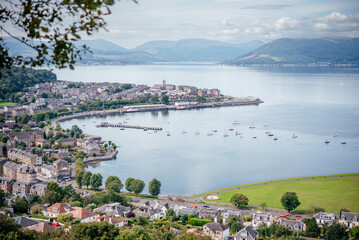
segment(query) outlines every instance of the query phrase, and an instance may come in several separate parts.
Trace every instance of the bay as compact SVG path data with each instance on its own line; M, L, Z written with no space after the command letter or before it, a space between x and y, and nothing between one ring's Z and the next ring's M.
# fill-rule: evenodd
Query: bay
M341 68L242 68L204 64L169 64L163 65L111 66L93 66L77 67L75 71L65 70L55 71L59 79L64 80L91 82L119 82L151 85L161 83L164 78L170 84L195 86L199 88L219 88L223 94L235 96L253 96L261 98L265 103L255 106L248 106L182 111L171 111L136 113L108 116L104 118L76 119L62 123L63 128L69 128L75 123L87 133L100 136L105 140L113 140L119 147L119 154L115 160L100 163L95 166L89 166L88 170L101 173L105 178L110 175L117 175L124 182L127 177L139 178L148 183L152 178L156 178L162 182L162 193L167 194L190 195L230 186L260 181L291 177L359 172L359 69ZM163 127L163 131L155 132L127 129L123 131L112 128L95 128L96 124L103 121L114 123L126 120L130 124ZM263 132L270 131L278 138L277 142ZM206 134L214 129L218 131L211 136ZM232 125L232 121L239 121L241 125ZM239 130L243 138L233 133ZM293 133L299 136L295 139L290 138ZM343 140L347 140L346 146L339 143ZM332 137L333 132L340 135L336 138ZM249 129L249 125L255 125L256 129ZM329 144L323 143L326 139L330 140ZM170 132L171 136L167 136L166 131ZM229 131L230 127L236 130ZM200 134L194 135L197 130Z

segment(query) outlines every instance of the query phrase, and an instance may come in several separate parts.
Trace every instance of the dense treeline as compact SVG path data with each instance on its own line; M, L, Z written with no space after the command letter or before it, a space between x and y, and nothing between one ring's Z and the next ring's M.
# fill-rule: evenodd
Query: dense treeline
M9 75L4 68L1 72L2 77L0 79L0 99L9 101L14 102L18 102L22 96L21 92L26 92L28 87L33 86L38 83L42 83L56 80L56 75L50 71L46 70L25 69L13 67Z

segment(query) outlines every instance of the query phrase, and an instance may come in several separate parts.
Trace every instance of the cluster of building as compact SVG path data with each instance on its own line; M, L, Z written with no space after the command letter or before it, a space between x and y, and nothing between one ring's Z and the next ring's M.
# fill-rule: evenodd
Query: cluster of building
M167 84L165 80L163 80L162 84L156 84L151 88L145 91L145 93L149 93L155 95L161 96L164 94L168 95L169 97L172 101L181 100L191 100L199 96L211 98L219 97L221 93L220 94L220 90L216 89L197 89L199 88L193 86L179 85Z
M43 137L49 134L57 135L57 131L45 130L36 130L36 131L1 134L9 139L5 143L1 142L0 171L0 186L6 193L19 194L32 194L43 196L46 190L46 184L51 181L60 181L71 178L73 172L69 163L73 161L73 157L70 153L68 149L75 149L82 150L89 156L103 156L104 154L101 150L101 139L97 137L73 138L69 136L55 140L54 144L59 149L43 149L44 145L50 146L50 142ZM43 162L43 156L47 159L54 159L54 162Z
M109 82L95 83L71 82L66 81L50 82L37 84L33 87L29 87L29 91L24 94L23 98L27 98L28 104L24 105L15 105L0 107L0 114L4 114L12 117L26 115L24 114L33 115L38 112L47 111L54 111L61 109L75 110L80 103L90 103L97 100L104 101L108 101L120 99L124 99L131 100L143 97L145 94L160 95L167 94L171 100L190 100L198 96L212 98L220 96L220 91L217 89L198 89L192 86L188 86L167 84L164 79L162 84L155 84L152 88L146 85L126 84L127 87L123 89L124 83L107 83Z

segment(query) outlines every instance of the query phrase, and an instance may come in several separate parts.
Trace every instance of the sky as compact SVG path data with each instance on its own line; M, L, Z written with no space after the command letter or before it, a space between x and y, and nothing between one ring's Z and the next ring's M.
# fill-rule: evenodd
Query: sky
M359 37L359 0L138 0L137 4L130 0L115 0L115 5L111 7L111 15L106 16L107 31L103 30L96 33L90 38L82 34L83 39L105 39L126 48L133 48L148 41L161 40L176 40L192 38L202 38L233 43L240 43L258 40L266 42L285 37L295 38L302 37L310 38L323 37ZM0 0L1 5L5 0ZM16 31L14 35L20 35Z
M359 0L250 0L138 0L138 5L129 0L116 1L116 4L111 8L112 14L106 18L108 31L100 31L93 38L102 38L113 42L124 47L131 48L148 41L157 40L176 40L188 38L203 38L238 43L256 40L267 42L284 37L321 37L334 36L359 37Z

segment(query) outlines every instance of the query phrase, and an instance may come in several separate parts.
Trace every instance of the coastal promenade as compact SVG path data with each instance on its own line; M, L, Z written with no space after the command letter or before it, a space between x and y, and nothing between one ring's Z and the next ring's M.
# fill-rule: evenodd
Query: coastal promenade
M257 105L264 102L260 98L250 99L244 98L232 101L217 102L199 103L187 102L189 103L178 103L174 105L155 104L153 105L135 105L123 107L124 108L106 110L77 113L70 115L59 117L51 121L52 128L56 126L59 122L65 121L77 118L83 118L97 116L106 116L110 114L118 114L139 112L152 111L175 110L188 110L202 108L208 108L225 107L236 106L253 105Z

